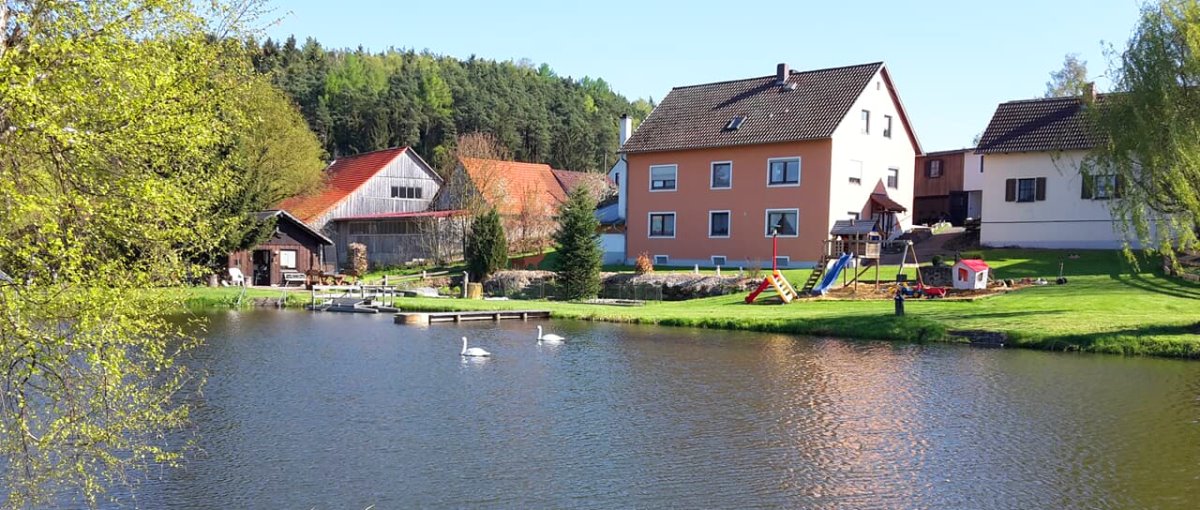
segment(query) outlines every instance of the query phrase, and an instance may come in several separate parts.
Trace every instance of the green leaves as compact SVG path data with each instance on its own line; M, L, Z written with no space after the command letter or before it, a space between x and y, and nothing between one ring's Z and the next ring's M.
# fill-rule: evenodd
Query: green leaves
M564 298L571 300L577 300L597 297L600 290L600 272L602 260L602 253L599 245L597 232L599 223L594 213L596 203L590 191L583 185L572 191L567 202L560 208L558 218L559 228L555 235L557 249L556 268L557 276L556 281Z
M498 270L507 267L508 259L507 239L502 225L501 218L495 208L490 208L474 218L466 244L464 256L466 260L471 277L476 282L481 282Z

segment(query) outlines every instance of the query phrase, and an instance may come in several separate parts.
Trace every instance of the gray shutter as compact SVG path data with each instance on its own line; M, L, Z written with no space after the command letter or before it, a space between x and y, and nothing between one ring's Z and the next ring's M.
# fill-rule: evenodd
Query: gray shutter
M1014 202L1016 199L1016 186L1017 182L1016 179L1006 179L1005 202Z
M1046 198L1046 194L1045 190L1046 184L1046 178L1042 177L1036 178L1035 193L1035 201L1044 201Z

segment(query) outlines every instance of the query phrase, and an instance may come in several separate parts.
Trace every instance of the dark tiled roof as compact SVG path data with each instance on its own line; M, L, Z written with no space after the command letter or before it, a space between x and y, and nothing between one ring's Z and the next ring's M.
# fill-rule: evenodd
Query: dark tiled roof
M1100 140L1089 127L1089 122L1082 108L1082 101L1077 97L1064 97L1014 101L1000 104L981 138L977 150L978 154L999 153L1010 153L1092 149ZM1104 102L1105 94L1097 97L1097 104Z
M873 220L837 220L831 230L830 234L837 236L865 235L871 232L875 231L876 222Z
M872 78L883 67L882 62L861 65L790 73L786 83L795 86L794 90L778 85L775 75L739 80L674 88L641 124L622 148L624 152L632 153L808 140L829 138ZM726 130L726 126L734 116L744 116L745 120L737 130Z
M882 210L895 212L897 211L906 212L907 210L904 206L895 201L885 193L873 193L870 198L872 202L884 209Z
M273 218L279 218L279 221L286 221L291 223L308 233L318 240L321 244L328 245L334 245L333 241L307 224L303 222L285 210L268 210L252 213L256 219L261 222Z

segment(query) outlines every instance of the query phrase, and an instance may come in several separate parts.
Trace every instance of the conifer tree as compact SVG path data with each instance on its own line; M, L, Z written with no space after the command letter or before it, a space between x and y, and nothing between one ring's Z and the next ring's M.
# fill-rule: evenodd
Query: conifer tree
M466 251L465 256L471 278L479 283L498 270L506 267L508 254L506 237L499 214L495 208L491 208L474 218L466 245Z
M597 230L599 223L594 213L595 201L590 192L583 186L572 192L567 203L560 209L558 217L559 228L555 236L557 248L556 270L558 283L566 299L575 300L593 298L597 296L600 290L601 251L599 246Z

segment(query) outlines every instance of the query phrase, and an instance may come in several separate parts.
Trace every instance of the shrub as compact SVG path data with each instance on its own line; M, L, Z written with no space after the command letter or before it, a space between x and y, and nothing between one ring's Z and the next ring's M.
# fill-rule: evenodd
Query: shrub
M640 275L654 272L652 260L647 252L643 252L636 258L634 269L635 273Z
M464 254L472 281L481 282L498 270L506 267L508 260L507 243L501 219L497 211L493 208L473 218Z
M763 262L757 259L750 260L747 269L747 276L752 279L756 280L762 278L762 272Z
M361 243L350 243L348 247L350 266L350 270L354 276L359 277L367 274L368 268L367 247Z
M934 255L931 259L931 263L933 267L940 267L944 265L944 258L940 255Z
M593 298L597 296L600 290L600 274L602 254L599 244L597 231L599 224L594 212L596 202L586 188L580 187L571 192L567 202L561 207L557 219L559 226L555 236L557 251L555 259L556 279L566 299L575 300Z

